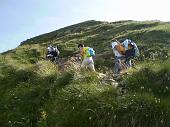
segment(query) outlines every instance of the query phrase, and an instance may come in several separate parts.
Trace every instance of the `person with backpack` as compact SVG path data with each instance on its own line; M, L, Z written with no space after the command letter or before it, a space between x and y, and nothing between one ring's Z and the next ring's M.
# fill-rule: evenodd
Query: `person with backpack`
M123 41L122 45L124 46L125 50L125 62L127 66L128 67L132 67L132 63L131 60L135 57L139 56L139 50L135 42L129 39L125 39L127 40Z
M57 47L58 46L54 47L53 48L52 53L51 53L53 57L53 61L57 61L59 57L59 53L60 53Z
M113 52L115 56L114 63L115 63L114 66L114 73L117 77L118 73L119 75L122 68L122 61L124 58L125 49L123 47L116 39L112 39L111 45L112 47Z
M47 49L47 55L46 56L48 60L49 58L52 62L55 61L56 62L58 58L59 54L59 52L58 48L51 45L49 45Z
M51 45L50 44L47 48L47 55L51 54L53 50L53 46Z
M93 58L95 55L95 51L92 49L94 48L86 47L82 44L78 44L78 46L82 60L82 62L81 67L85 67L91 69L89 70L95 71L94 63Z
M46 58L47 59L51 59L52 57L53 47L54 46L50 45L47 47Z

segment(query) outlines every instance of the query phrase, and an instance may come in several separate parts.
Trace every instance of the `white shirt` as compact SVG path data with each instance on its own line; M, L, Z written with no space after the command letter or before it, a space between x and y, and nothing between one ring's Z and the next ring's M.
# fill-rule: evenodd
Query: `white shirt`
M127 39L122 43L124 46L125 50L129 50L128 49L129 40Z
M52 47L48 47L47 49L50 53L51 51L52 53L53 49Z
M58 56L60 52L59 51L57 47L56 48L52 49L58 53Z
M119 53L115 48L116 44L117 45L119 44L117 42L113 42L112 45L113 53L114 53L116 57L121 57L123 55Z

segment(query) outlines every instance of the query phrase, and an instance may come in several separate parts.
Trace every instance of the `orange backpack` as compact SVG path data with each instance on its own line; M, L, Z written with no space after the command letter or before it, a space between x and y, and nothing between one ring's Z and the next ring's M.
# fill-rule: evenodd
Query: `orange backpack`
M125 48L121 45L123 44L117 43L119 44L115 47L117 47L117 51L121 54L124 55L125 53Z

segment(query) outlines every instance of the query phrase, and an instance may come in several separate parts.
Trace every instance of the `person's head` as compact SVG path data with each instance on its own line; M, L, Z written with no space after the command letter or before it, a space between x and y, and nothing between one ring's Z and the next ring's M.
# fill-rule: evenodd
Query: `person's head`
M80 53L83 49L84 45L82 44L78 44L78 49L79 47Z
M124 39L119 39L119 42L122 43L126 40Z

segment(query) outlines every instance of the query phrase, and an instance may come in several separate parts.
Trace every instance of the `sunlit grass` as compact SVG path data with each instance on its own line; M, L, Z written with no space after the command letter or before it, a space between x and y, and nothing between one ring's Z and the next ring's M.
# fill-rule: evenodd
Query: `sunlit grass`
M82 69L76 64L64 69L64 72L60 72L58 66L50 62L45 60L46 48L51 43L58 46L61 52L61 57L66 57L70 56L78 50L77 45L78 43L82 42L86 45L94 48L97 54L101 54L101 57L97 58L95 62L96 70L108 74L112 70L114 63L112 58L113 54L110 45L110 41L113 35L120 39L133 38L140 47L144 45L146 50L155 52L159 49L167 48L165 44L169 37L169 24L164 24L157 22L146 22L124 21L115 23L101 22L96 22L92 21L61 29L61 30L28 40L25 44L13 50L7 52L0 55L0 115L0 125L3 127L7 127L11 126L16 127L24 126L33 127L105 127L170 127L170 93L170 83L170 65L168 60L161 60L159 57L154 60L148 58L141 61L137 61L136 68L128 69L127 71L127 75L124 75L117 87L111 85L107 82L103 83L101 78L97 72L92 72ZM162 45L153 46L148 43L155 39L159 40L155 43ZM157 38L157 35L161 35L163 38Z

